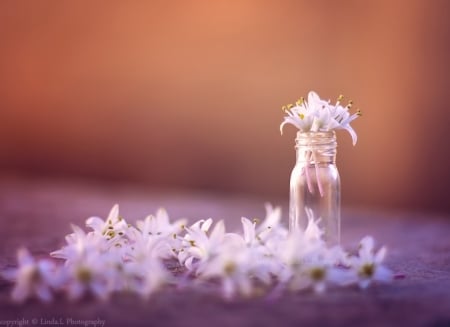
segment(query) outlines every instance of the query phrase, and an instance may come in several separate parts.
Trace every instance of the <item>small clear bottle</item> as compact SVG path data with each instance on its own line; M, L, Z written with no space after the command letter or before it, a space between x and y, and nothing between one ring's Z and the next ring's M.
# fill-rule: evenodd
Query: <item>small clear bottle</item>
M337 167L335 162L337 145L335 131L321 132L302 132L298 131L296 141L296 164L291 174L290 183L290 196L289 229L292 230L298 228L304 230L308 222L308 209L312 213L319 226L324 233L323 237L327 245L332 246L340 243L340 179Z

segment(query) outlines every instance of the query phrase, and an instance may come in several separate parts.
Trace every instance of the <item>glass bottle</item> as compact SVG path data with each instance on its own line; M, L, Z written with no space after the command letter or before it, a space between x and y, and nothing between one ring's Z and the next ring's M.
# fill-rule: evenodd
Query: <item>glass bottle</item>
M328 245L335 245L340 243L340 179L337 167L335 163L337 145L335 131L321 132L302 132L298 131L296 141L296 164L291 174L290 183L290 199L289 226L290 230L297 228L305 229L308 222L308 217L311 213L323 232L323 238Z

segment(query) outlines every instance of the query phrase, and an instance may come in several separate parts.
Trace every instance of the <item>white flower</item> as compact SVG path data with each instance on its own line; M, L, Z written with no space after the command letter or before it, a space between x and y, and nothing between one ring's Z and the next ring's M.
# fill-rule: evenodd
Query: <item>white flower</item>
M324 242L320 242L314 241L303 232L299 230L294 230L289 236L285 244L285 252L282 256L286 265L285 270L281 271L278 277L281 282L288 285L290 289L296 291L311 288L317 293L324 293L328 284L347 285L354 282L353 276L349 270L341 267L341 259L345 255L339 246L330 249L326 247ZM314 224L314 220L312 218L309 223Z
M113 256L110 261L105 263L103 273L106 278L106 293L122 291L131 291L139 294L146 299L154 292L167 283L170 279L169 273L160 261L157 246L160 242L148 239L140 245L138 241L126 250L131 251L125 255L125 260L119 260L117 256Z
M358 256L350 258L351 266L361 288L367 288L372 281L387 282L392 281L393 277L393 273L389 269L382 265L382 263L386 254L386 248L382 246L375 254L374 247L374 241L372 237L367 236L361 240Z
M272 208L271 206L267 206L268 214L264 222L256 228L257 221L252 221L244 217L241 218L243 229L243 238L237 234L235 234L237 239L241 237L241 241L235 243L241 246L245 245L246 247L238 251L246 251L248 258L251 262L247 263L249 272L265 284L269 284L272 276L277 274L281 268L281 263L278 257L278 252L284 250L279 246L280 242L280 234L277 234L278 222L277 214L273 215ZM273 227L274 228L269 224L273 223Z
M267 202L265 206L266 210L266 217L260 224L257 218L251 222L246 218L243 217L241 220L243 225L244 231L244 237L248 245L256 240L261 244L266 244L270 239L279 237L284 238L287 234L287 229L280 224L281 216L281 208L279 207L274 208L269 204Z
M90 233L86 234L81 228L75 225L71 225L74 232L66 236L67 245L58 250L54 251L50 253L51 256L56 258L65 259L67 264L81 256L83 256L87 253L103 253L107 251L109 247L105 238L101 237L94 233Z
M296 105L283 106L283 109L287 115L284 119L280 126L280 131L282 134L283 128L286 124L291 124L298 128L301 132L318 132L329 131L335 129L346 129L350 134L355 146L357 139L356 133L350 125L350 123L356 118L361 115L360 111L352 115L348 112L352 105L352 101L344 108L340 103L342 97L339 98L335 105L331 105L329 101L322 100L314 91L309 92L307 101L302 98L302 99L296 102Z
M66 265L65 269L66 275L66 289L69 299L73 300L77 300L86 294L91 294L98 298L105 300L109 297L110 293L115 289L114 285L109 280L114 276L110 275L117 272L114 269L118 261L116 257L110 254L101 254L94 252L85 252L84 255L81 255L75 259L71 260L70 264Z
M18 262L18 268L7 272L3 275L8 278L15 281L15 285L11 295L13 300L17 302L23 302L27 299L34 296L43 301L48 302L53 300L52 289L58 285L59 278L56 270L56 266L49 260L35 260L26 248L19 249L17 254Z
M25 248L18 251L19 267L1 274L16 283L12 293L13 300L21 302L33 296L44 301L51 301L54 292L65 291L70 299L79 299L88 293L105 300L114 292L132 292L146 299L165 286L175 282L175 278L161 260L169 258L176 259L189 270L185 277L195 276L195 281L220 283L221 294L228 299L238 295L249 296L266 289L278 280L275 291L281 291L287 287L293 290L311 289L321 294L329 284L341 286L357 283L364 289L373 281L389 281L393 279L392 272L381 264L387 251L384 247L375 253L373 239L367 236L361 242L358 256L351 257L339 246L328 248L322 238L323 233L318 224L320 217L316 220L311 209L305 208L308 218L308 224L305 230L294 230L289 233L281 223L281 210L266 204L266 215L262 223L242 217L242 233L227 233L222 220L214 224L212 219L200 220L185 228L183 219L171 224L167 214L163 209L137 223L137 228L126 223L118 214L118 206L114 206L106 220L94 217L87 220L87 226L93 230L87 233L77 226L72 225L73 233L66 236L67 244L60 249L51 253L53 257L64 259L64 265L58 265L46 260L35 260ZM323 101L311 94L307 110L323 105ZM320 123L320 117L314 121Z
M124 218L119 215L119 207L116 203L111 210L106 220L104 220L98 217L91 217L86 220L86 226L94 231L87 233L88 238L92 238L94 243L102 243L100 251L107 251L114 252L119 256L124 256L132 241L130 234L135 232L136 228L127 222Z
M126 247L123 252L124 256L123 257L124 261L144 261L148 257L156 258L161 257L166 254L167 248L166 240L161 238L152 238L142 233L139 230L135 229L129 232L130 240L130 245Z
M329 273L330 268L325 262L319 259L319 260L314 261L306 263L296 268L293 273L292 278L290 282L290 289L296 291L311 288L311 286L316 293L323 293L326 289L326 284L329 278L330 272Z
M288 232L287 229L280 224L281 216L281 208L279 207L273 208L268 202L266 205L266 218L261 223L257 218L251 221L247 218L243 217L241 219L243 230L243 237L247 246L256 248L266 255L270 256L276 254L279 249L278 245L280 240L286 238Z
M207 233L212 223L212 218L205 221L202 220L197 222L190 227L185 228L187 233L182 240L184 246L178 256L180 263L184 264L190 270L195 269L194 264L195 262L197 267L221 250L221 247L226 239L225 226L222 220L216 223L216 224L208 237Z
M208 257L211 250L210 241L207 233L213 221L210 217L209 219L205 220L200 220L196 222L189 227L185 227L186 235L181 239L182 243L182 247L178 254L178 259L180 263L186 266L190 270L194 269L192 265L195 260L201 260ZM223 222L216 226L219 232L223 226Z
M183 231L186 224L186 219L181 219L171 224L167 212L163 209L159 209L155 216L151 215L147 216L143 221L138 220L136 223L137 228L145 239L154 239L160 241L159 247L160 249L158 256L162 258L168 258L172 257L176 258L176 253L181 247L181 242L179 236L179 234Z
M171 277L161 261L160 248L161 241L142 237L142 234L138 234L139 241L136 239L132 246L128 248L128 252L126 256L126 260L122 262L115 262L114 270L109 274L110 278L108 278L109 288L115 291L131 291L137 293L143 297L147 298L170 281Z
M136 225L141 232L145 235L158 237L162 237L173 236L173 234L177 234L183 231L183 228L186 224L186 219L181 219L171 224L169 218L167 211L161 208L157 212L155 216L151 215L147 216L143 221L137 220Z
M252 264L253 262L249 251L247 251L245 247L237 248L235 243L231 245L224 246L218 254L208 262L204 263L204 266L199 277L205 279L219 280L221 285L221 292L224 298L230 299L237 295L241 295L247 297L251 295L253 291L253 284L251 279L252 273Z
M92 229L95 235L106 238L106 240L110 241L113 243L124 236L128 232L129 226L125 220L119 214L119 205L114 205L105 221L98 217L91 217L86 220L86 226Z
M274 229L265 227L261 228L256 228L256 222L243 217L242 216L241 221L243 226L244 236L241 244L246 244L246 249L244 249L253 262L249 267L249 271L261 281L267 284L269 283L272 275L277 275L282 268L282 264L279 258L279 253L284 250L280 245L280 239L279 235L275 234L276 228Z
M330 114L334 121L335 129L343 129L348 131L352 138L352 142L354 146L357 141L357 135L353 128L350 125L351 122L360 116L361 116L361 112L359 110L354 114L350 115L349 110L351 104L345 107L341 106L339 100L338 100L335 106L330 106Z
M249 246L254 246L258 245L262 243L262 241L256 233L256 221L251 221L247 218L243 217L242 216L241 221L243 228L243 236L244 240L248 247Z
M140 281L139 286L136 290L142 297L147 298L152 294L159 290L171 280L171 278L167 270L158 258L147 257L145 261L140 263L140 266L137 270L139 271Z
M122 254L109 247L108 240L101 236L92 232L86 234L79 226L71 225L74 232L66 237L68 245L57 251L50 253L53 257L65 259L65 265L63 270L66 290L69 298L73 300L79 299L86 293L90 292L97 297L105 300L114 289L114 287L109 279L114 279L113 273L115 272L114 268L122 261Z

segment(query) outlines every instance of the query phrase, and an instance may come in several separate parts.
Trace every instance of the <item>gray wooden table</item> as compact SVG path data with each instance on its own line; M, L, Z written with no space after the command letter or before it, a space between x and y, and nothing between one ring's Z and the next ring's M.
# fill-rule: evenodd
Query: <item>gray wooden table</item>
M188 291L176 291L163 293L144 301L131 295L116 296L106 302L88 299L73 303L61 299L50 304L44 304L34 301L19 305L12 303L9 297L11 286L4 281L0 281L0 326L5 326L8 319L30 326L49 325L52 320L71 327L90 320L99 319L105 321L106 326L256 326L450 326L450 216L441 216L424 213L392 212L346 209L343 213L343 244L347 247L354 247L362 236L371 233L380 244L388 245L387 265L397 273L404 274L405 278L386 285L377 285L363 292L356 288L333 289L322 295L310 293L286 294L275 300L269 300L264 298L226 302L215 296ZM187 217L192 221L203 218L225 219L228 227L234 230L239 225L241 216L255 217L264 215L264 200L242 195L224 196L187 192L157 192L143 188L112 184L100 185L78 182L15 179L2 177L0 183L0 269L15 264L15 253L18 247L27 246L35 255L45 255L64 244L64 236L70 232L69 222L83 226L86 218L93 215L105 216L114 203L119 203L122 215L128 220L133 221L153 212L160 206L165 207L173 218ZM280 204L286 209L286 203L273 203Z

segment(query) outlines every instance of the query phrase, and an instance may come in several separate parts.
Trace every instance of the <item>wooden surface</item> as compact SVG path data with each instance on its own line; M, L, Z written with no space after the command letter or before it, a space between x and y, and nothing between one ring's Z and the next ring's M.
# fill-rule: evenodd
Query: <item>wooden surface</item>
M146 301L130 295L116 296L105 303L89 299L74 304L61 299L51 304L44 304L33 301L18 305L11 302L9 296L11 286L4 281L0 281L0 326L6 326L6 320L27 320L29 325L33 325L33 318L38 319L36 326L43 325L41 319L62 319L63 325L77 325L72 320L100 319L105 321L105 326L256 326L450 326L450 217L405 212L399 213L362 210L343 210L343 244L349 248L354 247L362 236L371 233L380 244L388 245L387 265L396 272L404 274L405 278L386 285L377 285L363 292L356 288L333 289L321 296L310 293L286 294L277 300L257 299L226 302L214 296L190 291L176 291L163 293ZM228 228L232 230L238 227L241 216L260 217L264 215L264 200L245 196L220 196L204 193L158 192L126 186L110 185L96 185L78 182L71 182L15 179L2 177L0 183L0 269L15 264L15 252L19 246L27 246L36 255L45 255L64 244L64 235L70 232L69 222L83 225L86 218L93 215L105 216L114 203L119 203L122 215L128 220L133 221L153 212L160 206L165 207L172 218L188 217L191 221L203 218L225 219ZM273 203L282 205L286 209L286 203Z

